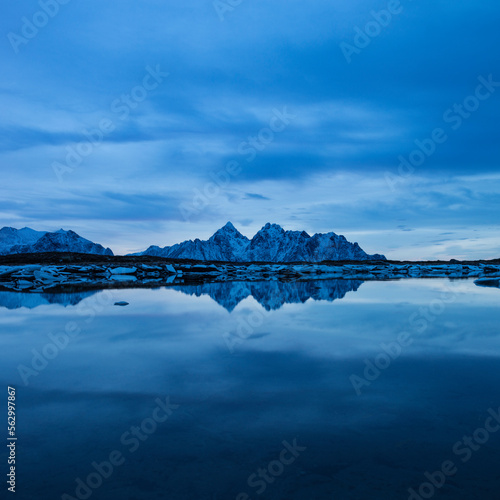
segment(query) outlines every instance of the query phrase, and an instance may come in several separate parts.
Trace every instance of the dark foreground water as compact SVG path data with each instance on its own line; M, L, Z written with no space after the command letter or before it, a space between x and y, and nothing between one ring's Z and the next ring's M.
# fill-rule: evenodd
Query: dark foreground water
M10 494L3 480L1 498L36 499L188 499L199 500L300 499L498 499L500 494L500 290L476 287L473 282L436 279L386 282L337 281L297 283L245 283L151 290L125 290L67 295L0 294L0 368L2 424L2 478L7 473L6 408L8 385L16 388L16 496ZM126 308L113 305L118 300L131 303Z

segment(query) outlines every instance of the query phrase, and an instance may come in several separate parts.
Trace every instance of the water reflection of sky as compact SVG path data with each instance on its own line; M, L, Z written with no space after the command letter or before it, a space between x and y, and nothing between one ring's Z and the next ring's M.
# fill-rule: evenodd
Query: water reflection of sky
M308 450L270 486L261 498L407 498L406 489L424 480L423 472L437 468L444 459L454 458L452 444L484 422L490 407L499 408L500 359L498 289L477 288L472 281L411 280L392 282L367 282L341 299L290 303L270 312L249 295L229 312L208 295L194 296L171 289L115 291L104 301L98 292L71 306L53 304L34 308L2 309L0 313L1 343L0 381L18 387L20 416L18 432L24 455L19 470L20 498L52 498L74 491L74 479L89 474L91 461L104 460L111 450L120 448L121 433L151 415L157 396L169 395L180 407L91 498L235 498L241 490L257 497L246 481L250 474L279 455L282 440L296 440ZM495 465L500 457L500 433L489 441L440 491L441 498L490 498L496 498L500 480ZM348 377L363 374L365 362L381 352L381 344L393 342L403 330L411 334L414 342L358 397ZM41 352L49 341L48 334L62 332L69 321L74 321L83 329L25 388L18 373L18 364L30 365L34 349ZM454 298L418 334L409 319L442 298L445 291ZM225 338L254 316L258 325L229 351ZM111 305L120 299L131 303L125 308ZM90 313L94 307L101 307L93 320Z

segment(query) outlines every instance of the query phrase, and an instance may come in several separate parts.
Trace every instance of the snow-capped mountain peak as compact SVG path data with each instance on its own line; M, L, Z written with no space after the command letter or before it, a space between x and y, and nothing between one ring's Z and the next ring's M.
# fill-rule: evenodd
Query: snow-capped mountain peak
M286 231L278 224L272 223L266 223L259 232L264 232L264 231L270 234L282 234Z
M221 228L215 232L209 240L212 239L218 235L221 236L230 236L240 239L238 238L243 238L248 239L240 233L234 226L231 222L228 222Z
M232 223L233 222L228 221L219 231L223 231L239 232Z
M46 233L44 232L34 230L26 227L19 230L11 227L4 227L0 229L0 254L7 250L14 245L23 245L35 243L39 239Z
M61 252L84 253L102 255L113 255L111 250L84 238L71 230L66 231L63 229L53 232L42 232L27 228L19 230L12 228L5 227L0 230L0 255L26 253Z

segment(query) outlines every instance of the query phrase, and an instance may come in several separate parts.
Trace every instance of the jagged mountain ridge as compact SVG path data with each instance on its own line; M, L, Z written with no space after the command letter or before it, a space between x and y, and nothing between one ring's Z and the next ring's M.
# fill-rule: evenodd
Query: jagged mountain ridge
M57 252L68 252L101 255L114 255L110 249L86 239L71 230L66 231L62 229L55 232L48 232L38 231L28 228L24 228L19 230L9 227L0 228L0 255L28 253Z
M327 260L386 260L384 255L370 255L363 251L357 243L350 243L344 236L333 233L318 233L311 236L304 231L285 231L280 225L267 223L251 240L239 232L229 221L224 227L220 229L210 238L204 241L198 239L190 240L168 247L151 246L145 251L131 255L147 255L171 258L201 260L239 262L319 262Z
M250 241L247 237L243 236L231 223L227 223L224 227L220 229L207 241L203 241L196 239L193 241L189 240L160 250L160 254L154 256L167 256L171 258L187 258L196 260L223 261L234 261L236 255L241 255L244 251ZM168 248L168 255L165 255L166 248ZM146 252L143 255L152 255Z

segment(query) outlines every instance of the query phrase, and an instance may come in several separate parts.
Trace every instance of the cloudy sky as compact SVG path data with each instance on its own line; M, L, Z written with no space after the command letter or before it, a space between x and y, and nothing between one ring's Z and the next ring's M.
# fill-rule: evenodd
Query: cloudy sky
M92 0L25 0L5 3L0 19L2 71L0 77L0 164L2 168L0 226L29 227L40 230L71 229L120 253L142 250L151 244L165 245L191 238L206 238L229 220L250 237L269 220L290 229L343 234L369 252L385 253L390 258L500 258L500 130L498 123L500 112L500 3L490 0L480 2L448 0L217 0L154 0L107 2Z

